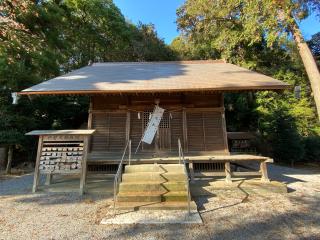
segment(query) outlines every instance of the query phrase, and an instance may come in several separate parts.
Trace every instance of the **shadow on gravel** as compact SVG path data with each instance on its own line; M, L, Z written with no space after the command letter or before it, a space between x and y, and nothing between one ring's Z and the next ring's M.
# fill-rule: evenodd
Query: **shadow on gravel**
M105 199L105 195L94 195L88 194L83 196L79 196L79 194L75 193L42 193L38 194L31 194L27 196L24 198L20 198L16 200L16 202L23 203L36 203L40 205L54 205L65 204L84 203L89 204L94 203L94 201Z

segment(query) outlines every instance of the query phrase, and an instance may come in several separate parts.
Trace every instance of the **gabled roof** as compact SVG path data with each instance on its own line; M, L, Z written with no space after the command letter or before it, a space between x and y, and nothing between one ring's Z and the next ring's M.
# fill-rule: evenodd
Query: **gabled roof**
M110 63L94 63L93 65L84 67L66 74L41 83L24 90L19 94L83 94L106 93L166 92L205 91L215 91L280 90L290 88L290 85L283 82L259 73L251 71L241 67L221 61L184 61L182 62L132 62Z

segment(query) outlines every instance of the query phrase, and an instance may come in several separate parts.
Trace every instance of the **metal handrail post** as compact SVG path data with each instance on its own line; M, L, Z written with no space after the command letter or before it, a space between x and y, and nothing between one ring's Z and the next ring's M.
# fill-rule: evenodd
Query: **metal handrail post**
M118 185L120 181L121 183L122 177L122 169L123 161L125 157L128 148L130 147L127 146L131 145L131 140L129 140L126 145L123 152L122 157L117 170L114 180L114 201L113 205L114 211L114 216L116 212L116 209L117 195L118 189ZM131 154L131 150L130 148L129 157L129 161L130 163Z
M189 182L190 180L186 165L186 162L184 157L183 150L182 148L180 139L178 139L179 156L179 165L180 163L181 158L183 163L184 169L184 171L187 177L187 184L188 200L188 214L190 217L191 213L190 203L191 201L191 196Z
M129 140L129 165L131 165L131 140Z

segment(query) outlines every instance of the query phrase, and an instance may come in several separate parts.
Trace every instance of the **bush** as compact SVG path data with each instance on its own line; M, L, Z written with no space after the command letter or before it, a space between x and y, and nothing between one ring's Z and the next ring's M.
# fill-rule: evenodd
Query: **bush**
M316 161L320 161L320 136L311 136L303 139L303 143L305 147L304 161L308 161L312 162Z

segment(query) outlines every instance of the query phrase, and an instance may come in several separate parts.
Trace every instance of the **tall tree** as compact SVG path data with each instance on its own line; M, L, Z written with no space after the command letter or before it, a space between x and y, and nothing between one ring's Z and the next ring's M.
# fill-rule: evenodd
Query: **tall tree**
M297 46L311 85L319 119L320 119L320 74L315 60L307 44L303 38L297 22L307 17L313 11L320 14L320 2L317 0L253 0L249 1L245 0L218 0L214 1L210 0L187 0L183 6L177 10L179 28L194 41L203 41L213 48L220 50L225 58L230 58L233 53L240 54L242 46L247 45L252 45L265 39L269 47L273 47L273 45L283 39L287 39L289 35L293 36Z

